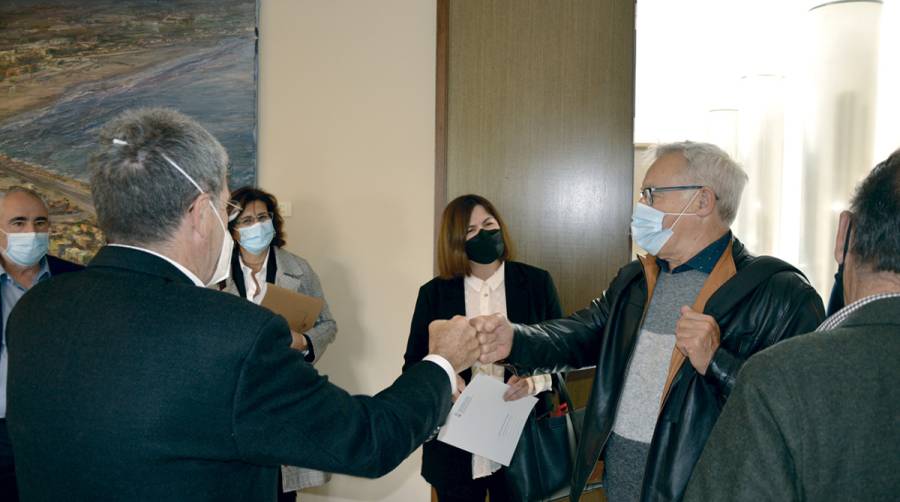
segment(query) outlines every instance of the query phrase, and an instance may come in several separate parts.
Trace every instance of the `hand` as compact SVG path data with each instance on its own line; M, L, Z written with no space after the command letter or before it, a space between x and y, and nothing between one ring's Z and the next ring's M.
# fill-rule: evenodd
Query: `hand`
M701 375L705 375L706 371L715 352L720 344L720 329L713 317L695 311L690 307L684 305L681 309L681 318L677 321L675 330L676 342L676 347L683 355L689 359L691 364Z
M470 323L478 331L478 340L481 345L481 353L480 362L484 364L489 364L507 358L511 351L513 340L513 331L512 324L504 317L498 314L494 314L489 316L481 316L473 318Z
M451 398L452 402L456 402L456 401L465 389L466 385L465 381L460 375L456 375L457 385L457 392L452 395Z
M302 352L308 350L308 345L306 337L302 334L291 330L291 335L292 339L291 348Z
M505 401L514 401L530 395L534 395L535 387L532 379L527 377L523 378L514 375L510 377L507 383L509 387L503 396Z
M481 350L475 330L463 316L456 315L450 320L434 320L429 325L429 353L442 356L453 366L454 370L458 373L470 367L478 360Z

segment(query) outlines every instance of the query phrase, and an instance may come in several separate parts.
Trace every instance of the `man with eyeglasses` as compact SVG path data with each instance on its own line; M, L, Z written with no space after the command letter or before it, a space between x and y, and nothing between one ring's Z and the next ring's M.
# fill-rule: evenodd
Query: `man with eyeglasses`
M275 501L278 466L284 464L367 477L384 476L431 436L447 416L457 384L456 374L472 365L481 351L473 329L462 316L430 325L429 356L375 396L352 395L322 377L291 345L290 329L285 319L244 299L207 288L228 276L234 242L225 225L229 218L225 149L210 133L189 117L168 109L141 109L125 112L102 128L91 164L91 188L99 225L110 243L101 249L85 270L39 284L22 298L9 320L7 335L10 342L9 431L15 453L20 496L25 500Z
M482 345L482 364L504 359L524 371L555 372L596 365L596 375L582 428L570 498L577 501L599 457L605 461L604 486L609 502L680 500L699 455L742 366L751 355L786 338L813 330L825 315L821 298L794 267L770 257L754 258L730 232L748 175L722 150L711 144L684 142L659 146L641 187L641 198L632 213L632 238L648 253L622 268L604 293L586 308L568 317L529 326L510 324L507 320L492 316L473 319Z
M48 255L50 223L48 205L38 193L25 187L11 187L0 191L0 301L2 338L0 342L0 500L11 502L18 500L13 452L7 430L6 414L7 408L8 353L6 339L6 326L10 313L25 293L35 285L57 275L82 269L79 265Z

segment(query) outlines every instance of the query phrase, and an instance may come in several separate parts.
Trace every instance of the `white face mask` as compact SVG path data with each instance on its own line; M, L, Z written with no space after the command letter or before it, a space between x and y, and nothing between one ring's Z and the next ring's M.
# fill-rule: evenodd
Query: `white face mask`
M8 242L3 254L13 262L23 267L30 267L36 264L47 254L49 247L49 234L45 232L10 233L0 229L7 237Z
M218 259L216 266L211 278L205 285L210 286L230 278L230 264L234 243L233 239L219 213L215 206L210 198L209 204L221 226L223 233L222 243ZM196 181L165 154L161 154L164 159L177 170L188 179L201 194L205 193Z
M663 247L674 234L673 229L683 215L695 215L684 213L699 193L699 189L691 198L680 213L666 213L640 202L634 208L631 225L632 235L637 244L651 255L657 256ZM663 228L663 220L666 215L678 216L670 228Z
M238 228L240 245L244 249L255 255L259 255L268 248L274 237L275 231L272 220L268 220L264 222L258 222L248 227Z
M230 278L231 263L230 263L234 245L233 239L214 205L210 199L209 204L221 225L223 232L223 240L215 270L210 280L206 285L210 286Z

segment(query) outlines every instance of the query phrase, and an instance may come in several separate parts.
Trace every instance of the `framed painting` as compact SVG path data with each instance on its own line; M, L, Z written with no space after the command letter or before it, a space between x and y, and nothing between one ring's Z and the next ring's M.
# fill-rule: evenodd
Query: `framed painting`
M88 161L99 127L128 107L167 106L192 116L214 134L226 148L231 159L230 186L256 184L258 4L256 0L4 0L0 6L0 187L27 186L44 195L50 207L52 255L80 263L87 262L105 241L95 222L89 184Z

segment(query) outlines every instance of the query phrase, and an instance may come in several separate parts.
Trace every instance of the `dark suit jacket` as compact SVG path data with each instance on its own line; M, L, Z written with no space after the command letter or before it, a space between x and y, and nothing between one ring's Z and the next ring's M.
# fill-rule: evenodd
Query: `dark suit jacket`
M277 465L285 464L368 477L381 476L395 467L435 430L450 409L450 383L444 370L432 362L418 364L376 396L352 396L317 373L290 345L289 329L284 319L239 297L196 286L170 263L142 251L106 246L82 273L68 274L34 287L20 302L10 319L9 410L8 421L22 500L105 500L252 501L275 500Z
M520 262L506 262L504 277L508 319L516 323L533 323L561 317L562 313L556 289L551 276L544 270ZM465 315L464 278L444 279L436 277L420 288L412 321L403 370L408 371L428 353L428 324L437 319L448 319L456 315ZM436 440L424 444L423 451L422 475L430 483L440 488L465 482L471 482L471 454ZM467 383L471 377L471 370L460 373Z
M718 500L741 501L851 500L868 501L895 501L900 493L900 326L900 298L889 298L868 303L849 315L837 328L789 339L753 356L742 369L734 391L715 426L687 488L685 502L702 502Z
M51 278L61 274L82 270L85 268L80 265L58 258L48 255L46 257ZM2 333L3 323L2 317L0 317L0 333ZM2 297L0 297L0 307L2 307Z

